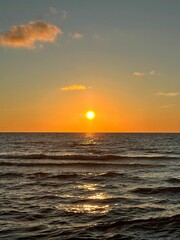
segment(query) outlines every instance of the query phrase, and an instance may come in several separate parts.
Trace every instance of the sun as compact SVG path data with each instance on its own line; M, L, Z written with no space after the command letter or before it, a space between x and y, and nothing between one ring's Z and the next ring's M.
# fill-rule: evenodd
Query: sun
M86 118L89 120L93 120L95 117L95 112L91 111L87 111L89 112L86 112Z

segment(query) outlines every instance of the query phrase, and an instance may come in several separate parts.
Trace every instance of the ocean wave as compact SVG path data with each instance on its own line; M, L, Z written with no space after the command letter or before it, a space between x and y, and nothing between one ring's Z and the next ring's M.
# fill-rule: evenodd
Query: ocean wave
M167 231L167 227L170 229L168 230L172 229L174 230L173 233L175 234L179 234L180 232L180 230L176 231L175 230L175 229L179 229L180 214L178 214L176 215L164 217L138 219L127 220L121 219L111 223L108 223L100 224L94 227L95 230L97 230L101 231L107 229L105 230L116 229L129 228L129 230L133 228L134 229L140 228L142 232L144 230L146 231L154 229L154 230L157 229L157 231L161 230ZM180 239L178 238L171 238L174 239Z
M53 174L55 175L50 174L49 173L48 178L52 178L53 180L53 178L64 179L73 178L73 179L78 177L85 178L87 177L88 179L91 178L91 179L94 178L106 178L110 177L108 178L117 177L126 177L127 175L127 174L115 172L96 173L92 174L93 173L67 173L63 172L59 174ZM35 173L38 174L40 173ZM42 175L44 174L43 172Z
M0 179L6 178L4 179L13 178L21 178L25 177L31 179L48 179L61 180L80 179L88 179L89 181L89 177L92 180L96 179L96 180L100 179L109 178L117 178L115 177L127 178L127 174L123 173L114 172L96 173L81 172L81 173L70 172L70 173L65 172L61 172L56 174L52 174L51 172L46 172L42 171L30 173L26 173L18 172L18 173L9 171L11 172L1 173L0 174Z
M127 174L123 173L116 172L112 171L114 172L108 171L110 172L104 172L106 173L99 174L99 176L104 177L112 177L110 178L115 177L119 177L119 176L123 177L127 177Z
M114 160L127 159L131 159L156 160L175 159L179 159L180 157L177 155L150 155L152 154L146 155L122 155L108 154L104 155L92 154L87 155L83 154L75 154L59 155L41 154L42 153L38 154L0 154L0 159L36 159L34 160L40 159L59 160L103 160Z
M169 194L180 194L180 188L179 186L177 187L166 187L150 188L137 188L133 190L132 191L132 192L142 194L160 194L158 193L162 194L160 193Z
M38 167L61 167L65 166L74 167L105 167L124 168L155 168L161 166L159 167L164 167L165 165L150 164L130 163L123 163L105 162L83 161L71 162L73 161L59 162L37 162L39 161L28 162L2 161L1 163L0 161L0 166L11 166Z
M168 179L167 178L167 182L175 184L179 184L180 183L180 179L178 178L173 177Z
M23 173L10 172L6 172L4 173L0 173L0 178L6 178L4 179L9 178L14 178L23 177Z

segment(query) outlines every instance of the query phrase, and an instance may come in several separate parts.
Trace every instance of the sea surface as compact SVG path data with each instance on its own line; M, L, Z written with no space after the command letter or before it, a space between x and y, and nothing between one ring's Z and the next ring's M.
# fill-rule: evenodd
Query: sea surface
M127 239L146 240L150 239L175 240L180 240L180 134L148 134L114 133L110 134L92 133L0 133L0 239L6 240L45 239L71 240L98 239L104 240Z

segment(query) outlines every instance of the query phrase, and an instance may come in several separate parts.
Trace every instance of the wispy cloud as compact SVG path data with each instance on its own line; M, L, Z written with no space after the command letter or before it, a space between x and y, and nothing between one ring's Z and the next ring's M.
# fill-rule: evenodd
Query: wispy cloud
M56 8L52 7L50 7L49 10L52 15L56 15L58 12L58 10Z
M60 16L61 19L64 20L68 17L68 12L65 10L56 9L56 8L51 6L49 9L49 13L52 15L56 15Z
M71 37L73 39L78 40L83 38L83 35L79 33L69 33L69 37Z
M61 88L61 91L73 91L80 90L84 90L93 89L90 87L88 87L84 85L79 85L75 84L73 85L69 85Z
M170 108L176 105L174 104L171 104L162 106L160 107L164 108Z
M57 36L63 34L62 30L56 26L52 24L44 22L45 21L32 21L25 25L15 25L10 28L9 31L5 32L5 33L0 35L0 46L10 47L17 48L35 48L35 43L39 41L40 42L53 42L55 41Z
M137 77L142 77L146 75L146 76L150 75L151 76L156 76L154 75L159 76L160 76L160 73L158 73L154 70L152 70L148 72L137 71L133 72L133 75Z
M133 75L137 77L141 77L145 75L145 73L144 72L140 72L136 71L137 72L133 72Z
M97 34L93 34L92 39L95 40L103 40L103 37Z
M159 96L172 97L178 96L180 93L178 92L159 92L161 91L155 93L156 96Z
M68 16L68 12L65 10L61 10L61 17L64 21Z
M148 72L150 73L148 74L152 75L155 75L157 73L153 70L152 70Z

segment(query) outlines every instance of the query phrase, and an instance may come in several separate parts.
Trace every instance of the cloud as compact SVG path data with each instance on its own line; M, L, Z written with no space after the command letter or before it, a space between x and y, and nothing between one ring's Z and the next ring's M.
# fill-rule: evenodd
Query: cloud
M35 48L35 43L39 41L40 42L53 42L55 41L57 36L63 34L62 30L56 26L49 23L47 23L43 21L32 21L25 25L15 25L10 28L10 30L0 35L0 46L10 47L17 48Z
M178 92L160 92L160 91L155 94L155 95L159 96L172 97L178 96L180 93Z
M50 7L49 10L52 15L56 15L58 13L57 9L53 8L55 7Z
M103 36L102 38L101 36L97 34L93 34L92 38L95 40L103 40Z
M143 72L134 72L133 75L137 77L141 77L145 75Z
M79 33L72 33L74 34L70 33L69 36L73 39L78 40L83 38L83 35Z
M77 85L76 84L67 86L61 88L61 91L70 91L83 90L87 90L92 88L90 87L88 87L84 85Z
M67 17L68 15L68 12L65 10L61 10L61 17L64 21Z
M67 18L68 14L69 13L65 10L57 10L56 8L52 7L50 7L49 10L50 14L53 15L57 15L57 14L62 18L60 19L65 20Z
M160 76L160 73L158 73L154 70L152 70L148 72L144 72L136 71L132 74L137 77L142 77L146 75L147 76L148 75L153 76L157 75L155 76Z
M163 108L169 108L175 106L175 104L171 104L167 105L161 106Z
M151 75L155 75L157 73L153 70L152 70L148 73Z

